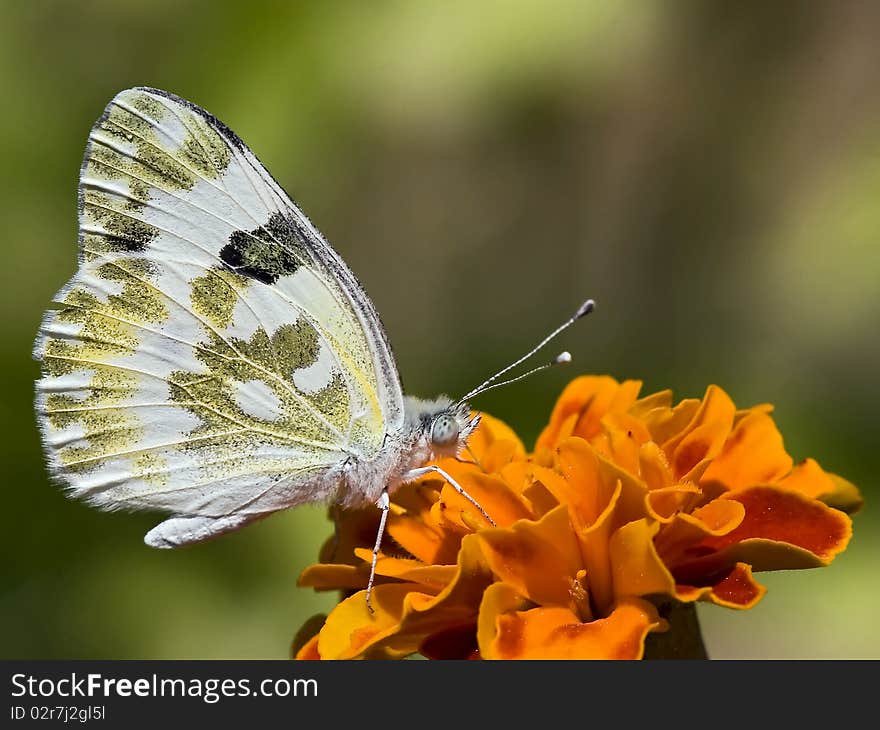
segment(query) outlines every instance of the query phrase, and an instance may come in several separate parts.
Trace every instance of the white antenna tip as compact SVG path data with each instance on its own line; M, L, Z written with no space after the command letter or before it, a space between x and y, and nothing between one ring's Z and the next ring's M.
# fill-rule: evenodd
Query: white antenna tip
M554 364L566 364L572 362L572 357L569 351L562 351L554 360Z
M588 299L580 306L574 316L574 319L578 319L593 311L595 307L595 303L593 299Z

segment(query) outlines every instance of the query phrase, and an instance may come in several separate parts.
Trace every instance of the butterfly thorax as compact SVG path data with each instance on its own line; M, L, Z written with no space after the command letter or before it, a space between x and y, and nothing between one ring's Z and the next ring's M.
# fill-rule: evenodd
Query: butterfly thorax
M376 502L385 489L390 493L408 481L408 473L440 458L458 456L470 435L479 423L479 416L471 416L468 404L454 403L444 395L431 401L406 396L403 423L399 430L387 433L382 449L373 459L350 460L344 471L335 499L342 507L360 507Z

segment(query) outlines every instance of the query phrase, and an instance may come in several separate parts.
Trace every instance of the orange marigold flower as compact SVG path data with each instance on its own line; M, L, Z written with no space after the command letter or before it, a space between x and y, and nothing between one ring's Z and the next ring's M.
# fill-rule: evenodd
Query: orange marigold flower
M862 504L857 488L808 459L795 466L766 405L739 411L724 390L710 385L702 399L686 399L674 405L669 390L639 398L641 382L583 375L566 386L531 454L508 426L486 414L470 440L465 462L447 458L440 463L495 520L494 528L445 481L426 477L393 493L387 538L377 563L371 614L364 597L379 514L377 510L331 511L337 532L323 547L319 562L303 571L298 583L320 590L340 589L349 595L334 608L318 632L297 651L297 658L398 658L417 653L432 658L642 658L647 634L670 629L657 607L704 601L739 609L754 607L766 590L752 577L755 571L824 566L845 548L851 535L850 513Z

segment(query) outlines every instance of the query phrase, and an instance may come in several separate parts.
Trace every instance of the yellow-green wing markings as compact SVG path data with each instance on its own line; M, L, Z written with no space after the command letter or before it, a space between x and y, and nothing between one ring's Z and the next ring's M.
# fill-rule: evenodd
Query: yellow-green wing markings
M296 248L290 245L293 236L286 234L286 246L282 246L276 235L276 229L284 227L276 221L283 220L277 213L265 227L261 227L254 232L236 230L225 248L233 260L260 281L271 283L274 278L304 262ZM355 364L346 344L333 337L332 348L335 354L345 359L345 363L357 380L362 392L375 391L375 383L370 383L364 376L364 362ZM205 164L198 170L193 170L185 165L183 170L173 168L170 178L178 181L181 187L191 186L191 180L186 173L203 174L210 166L209 160L219 160L219 164L228 165L228 155L217 154L217 144L211 144L210 149L212 154L204 154ZM157 147L147 137L147 132L142 128L127 127L111 114L112 130L128 139L140 139L142 146ZM210 129L200 120L199 145L206 147L203 140L209 137ZM114 165L113 169L133 177L137 177L137 169L121 170ZM158 186L158 180L149 180L138 178L140 184ZM161 165L154 161L149 168L161 172ZM264 250L250 244L248 238L261 245ZM135 108L123 106L133 115L137 113ZM139 115L137 119L146 124L146 118ZM328 338L328 331L322 328L322 335ZM150 159L155 160L158 154L151 154ZM302 305L298 305L299 309L307 314ZM160 179L167 179L165 175L159 174ZM184 127L191 128L185 122L181 122ZM378 404L370 403L375 410ZM266 244L276 244L270 249ZM288 299L288 303L298 304Z
M254 193L264 201L266 192L274 198L266 206L278 205L289 214L299 219L312 232L309 251L315 254L312 258L312 265L322 269L326 281L334 283L336 291L331 292L340 311L347 309L354 315L354 309L343 294L340 284L335 278L340 265L355 285L355 293L360 295L360 308L365 311L367 317L377 321L378 317L357 283L320 235L311 226L307 219L296 207L244 145L227 129L227 138L232 137L231 149L236 156L244 158L243 170ZM334 354L345 361L348 371L361 387L358 392L368 394L370 408L376 415L375 422L368 425L360 424L373 438L373 446L378 447L384 439L384 431L382 427L383 410L378 399L375 367L369 345L363 332L359 331L366 356L356 364L347 344L333 337ZM282 239L286 238L283 245L272 229L274 215L267 226L270 236L254 236L267 243L271 242L283 250L262 257L268 260L270 269L276 267L278 263L284 264L290 250L297 253L303 250L302 245L291 245L291 237L281 235ZM385 355L389 362L385 363L386 374L391 376L397 391L397 399L401 398L395 369L388 350ZM327 257L335 261L337 270L327 266ZM185 118L172 108L171 112L178 116L182 124L186 125ZM347 435L351 436L351 427L357 425L357 418L352 418ZM257 269L254 273L260 281L265 272ZM254 182L253 172L258 176L258 182ZM286 227L290 229L290 223L285 221ZM169 98L163 92L162 98ZM218 126L224 126L213 119ZM355 323L359 325L356 314ZM369 379L366 374L374 376ZM243 264L249 265L246 259Z
M271 338L260 328L256 329L250 341L227 337L218 332L207 319L200 316L168 292L152 284L147 279L137 279L144 286L150 288L156 299L165 299L199 321L208 335L208 339L199 343L183 342L196 350L195 356L211 373L218 372L217 364L224 360L234 365L226 370L233 378L245 377L249 380L264 378L272 380L278 388L285 390L300 405L311 411L314 418L322 423L332 435L340 436L339 428L325 418L321 412L308 403L308 398L297 392L287 374L312 363L316 356L317 343L310 340L318 335L309 324L299 319L294 325L282 325ZM175 376L170 382L176 385L179 371L175 371ZM301 336L297 339L291 336L291 332L296 332ZM297 418L304 417L297 408ZM278 344L283 345L283 349L278 349Z
M139 342L131 330L145 322L161 322L167 318L160 290L149 291L150 283L132 274L130 269L145 271L153 264L145 259L128 259L128 269L112 261L102 264L96 274L97 280L110 281L122 278L128 280L121 295L111 294L106 308L101 307L96 295L82 288L74 287L62 301L67 307L54 317L55 322L76 321L83 325L75 337L49 337L43 346L48 376L66 374L78 369L100 368L90 385L82 383L89 395L79 400L69 395L51 394L46 397L47 410L52 411L49 422L56 427L69 425L76 419L88 436L89 447L72 447L63 454L62 463L78 466L122 453L124 445L134 443L143 430L134 425L131 418L111 406L120 405L121 396L130 394L138 377L130 370L123 371L117 368L116 380L125 379L129 387L112 399L95 381L107 377L105 370L113 365L102 362L107 355L120 355L138 351ZM145 226L128 212L142 199L129 196L125 211L115 211L108 205L89 206L92 201L86 191L84 207L99 208L105 212L97 216L118 236L126 236L122 246L110 245L110 249L135 250L160 232L154 227ZM202 416L225 421L232 415L201 403L198 410ZM178 372L171 380L174 393L189 392L184 384L193 379ZM178 172L169 176L185 188L191 183ZM143 172L133 163L128 176L139 177ZM149 186L137 190L141 196L149 196ZM136 279L140 280L141 291L135 291L132 285ZM207 435L214 437L227 432L215 429ZM98 412L90 410L99 402L106 406ZM71 401L83 404L80 410L73 411ZM116 156L112 166L114 170L123 164ZM198 378L194 381L204 388L205 378ZM190 406L194 401L177 398L182 403ZM215 355L208 353L215 365L219 361ZM273 434L289 439L290 433ZM92 256L101 256L101 252L92 250ZM106 172L110 165L97 166ZM54 411L63 409L63 414L54 415ZM117 238L111 238L111 244L117 244ZM221 353L223 357L235 356L228 353ZM102 158L105 162L109 159L105 153ZM193 440L203 437L193 434ZM117 270L126 274L121 278Z
M283 206L303 238L309 242L309 250L314 254L318 264L315 268L327 282L332 282L335 296L340 308L351 312L357 325L368 356L369 368L363 371L370 375L375 389L370 392L380 404L380 415L378 422L384 421L385 429L378 428L376 423L368 424L360 420L352 420L352 431L361 433L352 441L367 444L371 441L374 448L380 448L385 439L383 431L394 430L403 424L403 400L399 378L387 338L372 303L342 259L329 245L304 214L295 205L272 177L247 148L239 146L235 155L244 157L249 179L253 185L252 171L260 180L254 187L265 186L283 202Z
M323 421L328 428L340 441L343 437L341 431L334 425L327 421L320 412L315 411L315 415L319 420ZM184 238L180 234L154 224L151 227L154 233L166 233L177 238ZM241 241L246 235L239 231L233 231L231 239ZM184 180L184 173L178 172L176 176L179 180ZM314 410L308 403L307 399L302 399L302 402L306 404L306 407ZM101 252L95 251L89 251L93 256ZM206 329L211 330L210 326L203 322L206 326ZM166 296L168 296L167 292L160 292ZM120 213L120 215L130 215L127 213ZM285 313L288 317L290 313ZM338 388L334 390L338 393ZM198 245L193 242L194 245Z
M163 97L149 97L146 101L130 105L123 101L117 102L117 106L130 114L136 121L126 126L124 121L111 114L110 120L115 131L121 131L126 139L138 138L143 145L155 148L156 152L148 157L152 160L166 154L150 138L155 124L138 107L153 114L158 123L155 127L171 140L175 139L160 123L166 112L174 116L189 133L182 145L189 151L182 163L183 170L173 170L170 176L161 174L159 180L139 180L144 184L152 184L158 187L161 179L177 179L184 188L192 185L188 173L214 179L222 185L222 172L229 164L232 148L212 129L200 114L183 115L165 102ZM265 281L265 269L276 275L291 269L294 261L299 264L307 263L302 256L304 247L297 246L293 236L289 235L290 226L283 223L283 218L277 214L270 217L269 224L252 232L235 230L228 248L241 250L243 239L250 237L260 244L274 244L277 251L261 252L263 271L254 268L255 278ZM247 179L257 195L264 199L260 193L261 187L255 184L251 175L247 173ZM161 173L164 169L161 164L153 162L151 168ZM256 222L256 218L240 205L233 196L233 201ZM346 346L337 340L334 344L341 350ZM137 170L129 170L127 174L137 177ZM196 146L201 150L203 154L196 154ZM281 236L276 235L277 228L281 228ZM338 298L337 305L344 306ZM268 235L259 236L262 231ZM199 161L202 165L192 165Z
M332 494L338 472L349 457L372 458L382 446L391 415L400 412L399 381L374 310L353 276L242 142L220 122L187 102L155 90L133 89L117 95L93 129L83 165L80 189L80 270L58 296L60 309L47 315L35 351L44 364L36 401L52 470L78 495L108 509L130 506L171 509L171 538L179 528L199 536L240 524L242 515L256 515Z

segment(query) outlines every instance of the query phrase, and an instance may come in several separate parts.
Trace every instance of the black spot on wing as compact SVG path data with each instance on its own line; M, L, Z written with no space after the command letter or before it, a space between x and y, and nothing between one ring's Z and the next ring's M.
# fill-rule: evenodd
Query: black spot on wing
M293 274L302 263L305 252L305 241L300 231L282 213L273 213L266 224L250 231L233 231L228 242L220 251L220 259L235 273L249 277L266 284L273 284L282 276Z

